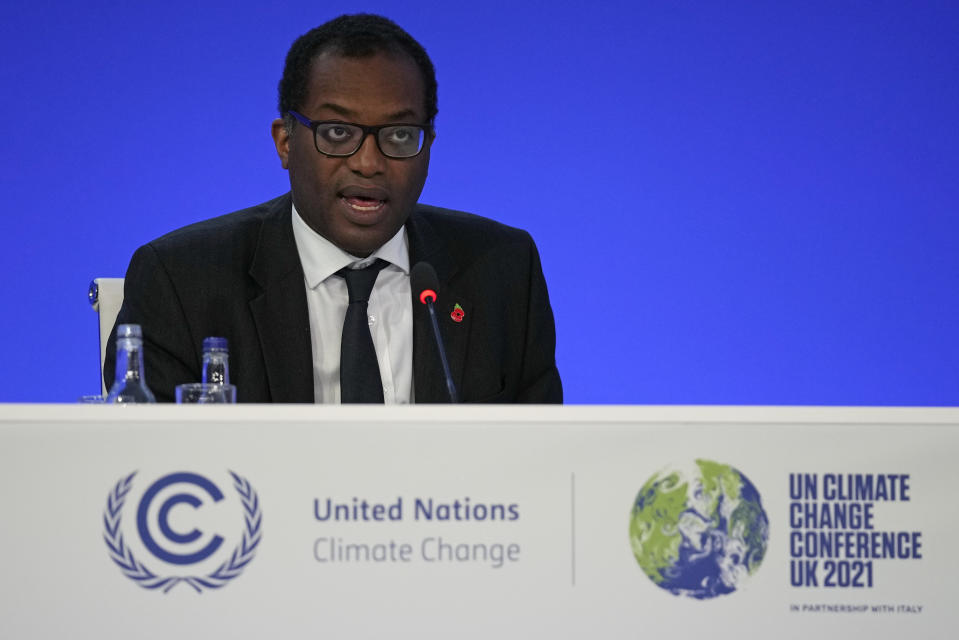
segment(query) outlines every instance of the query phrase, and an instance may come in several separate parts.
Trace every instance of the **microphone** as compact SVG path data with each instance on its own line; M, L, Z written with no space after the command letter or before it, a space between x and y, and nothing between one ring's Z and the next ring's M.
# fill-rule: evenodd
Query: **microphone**
M434 335L443 369L451 403L459 403L458 395L452 377L445 349L439 329L438 321L433 303L437 300L437 291L439 287L438 277L435 270L431 264L421 261L413 266L410 277L412 290L418 299L427 307L431 321L432 330Z

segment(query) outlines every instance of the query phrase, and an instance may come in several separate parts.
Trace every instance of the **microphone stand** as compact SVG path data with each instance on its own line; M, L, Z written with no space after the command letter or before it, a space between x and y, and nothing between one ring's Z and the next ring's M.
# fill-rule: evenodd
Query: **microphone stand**
M433 298L429 296L424 296L424 302L427 307L432 325L434 335L439 353L450 398L451 403L455 404L459 403L458 394L453 381L451 372L443 343L442 342L437 318L433 303Z

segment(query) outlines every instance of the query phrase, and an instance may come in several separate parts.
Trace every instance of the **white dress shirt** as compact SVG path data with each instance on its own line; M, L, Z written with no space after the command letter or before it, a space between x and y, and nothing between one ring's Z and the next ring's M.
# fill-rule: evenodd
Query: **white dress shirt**
M382 382L385 404L409 404L412 400L412 315L408 242L404 226L389 241L368 257L360 259L342 250L310 228L300 216L294 205L292 219L293 233L304 273L311 334L315 403L340 403L340 351L342 330L348 302L348 293L345 280L334 274L343 267L362 268L379 258L390 264L378 273L368 304L369 322Z

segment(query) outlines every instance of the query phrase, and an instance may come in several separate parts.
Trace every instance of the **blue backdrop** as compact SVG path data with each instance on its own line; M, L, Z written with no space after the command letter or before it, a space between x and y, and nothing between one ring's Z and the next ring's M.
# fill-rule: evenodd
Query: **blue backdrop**
M283 58L294 37L336 14L366 10L390 15L423 43L436 63L439 81L438 134L423 202L480 213L531 231L540 247L557 319L558 357L570 403L690 403L924 405L959 405L959 117L959 4L952 2L515 2L449 7L431 2L170 2L7 3L0 11L2 197L5 221L0 266L5 277L0 401L71 401L98 388L96 320L84 297L92 276L121 276L135 247L177 226L267 200L289 188L268 135Z

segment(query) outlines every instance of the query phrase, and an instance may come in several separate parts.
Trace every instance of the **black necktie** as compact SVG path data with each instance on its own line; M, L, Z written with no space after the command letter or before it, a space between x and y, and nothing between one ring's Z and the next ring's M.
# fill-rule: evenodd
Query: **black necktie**
M378 259L365 268L357 269L343 268L336 273L345 279L349 294L349 301L342 330L340 373L341 403L383 403L384 399L381 379L375 350L368 323L368 301L379 271L388 265L384 260Z

